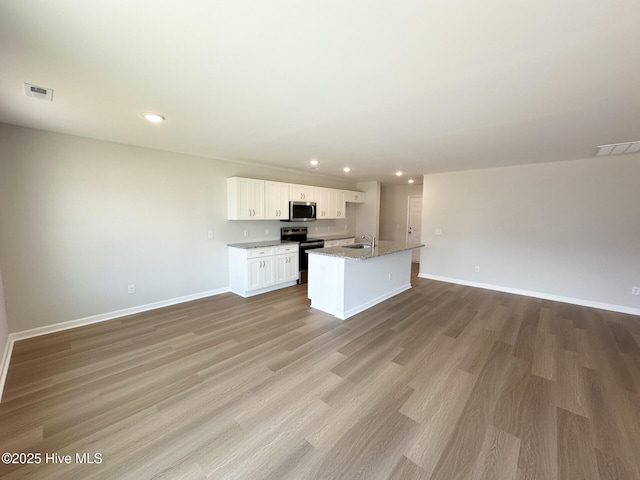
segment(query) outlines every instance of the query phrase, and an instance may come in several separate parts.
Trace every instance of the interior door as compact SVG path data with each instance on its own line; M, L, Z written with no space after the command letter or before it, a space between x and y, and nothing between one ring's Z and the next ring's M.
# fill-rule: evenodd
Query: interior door
M408 204L407 235L406 239L407 245L421 245L421 233L422 211L422 196L408 196ZM412 251L412 262L420 262L420 249L417 248Z

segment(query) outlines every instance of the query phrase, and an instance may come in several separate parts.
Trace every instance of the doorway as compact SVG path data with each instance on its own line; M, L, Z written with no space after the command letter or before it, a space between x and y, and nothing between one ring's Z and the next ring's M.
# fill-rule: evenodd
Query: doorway
M421 240L422 207L422 201L423 197L420 195L408 195L407 218L407 226L406 241L407 245L421 245ZM412 251L412 262L420 263L420 249L417 248Z

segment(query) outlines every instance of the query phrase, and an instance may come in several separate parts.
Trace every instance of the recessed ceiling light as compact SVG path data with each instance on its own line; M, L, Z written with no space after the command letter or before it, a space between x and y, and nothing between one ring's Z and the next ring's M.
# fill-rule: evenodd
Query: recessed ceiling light
M409 178L408 183L413 184L414 183L414 179L410 179Z
M344 166L343 170L346 174L347 173L351 171L351 168L349 167L345 167Z
M143 115L145 119L152 123L159 123L165 120L165 119L166 118L161 115L151 113L147 113Z
M396 171L395 173L396 177L397 175L398 177L403 175L403 172L401 171Z
M317 166L319 163L320 162L316 159L311 159L309 163L313 166Z

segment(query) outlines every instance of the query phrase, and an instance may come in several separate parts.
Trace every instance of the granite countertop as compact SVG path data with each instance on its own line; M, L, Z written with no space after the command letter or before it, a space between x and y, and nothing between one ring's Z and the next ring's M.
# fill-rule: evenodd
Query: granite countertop
M315 254L329 256L351 260L364 260L378 257L412 249L424 247L424 244L418 245L409 245L387 241L377 241L375 249L367 248L358 249L348 248L344 246L308 250L307 254Z
M310 236L307 237L308 240L314 240L319 239L327 241L338 240L353 238L355 238L355 234L335 234L333 235L324 235L312 237Z
M228 244L228 247L231 247L243 249L247 249L262 248L267 247L278 246L290 244L298 244L298 242L283 240L275 239L277 240L268 240L257 242L250 242L242 243Z

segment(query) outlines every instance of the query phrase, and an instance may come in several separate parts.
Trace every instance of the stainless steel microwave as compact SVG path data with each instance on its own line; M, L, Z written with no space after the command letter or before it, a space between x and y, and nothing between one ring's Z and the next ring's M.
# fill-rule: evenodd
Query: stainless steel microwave
M289 201L289 216L288 220L284 220L282 221L297 222L301 222L316 221L316 202L309 202Z

